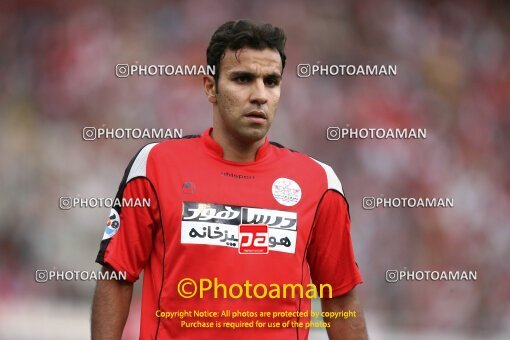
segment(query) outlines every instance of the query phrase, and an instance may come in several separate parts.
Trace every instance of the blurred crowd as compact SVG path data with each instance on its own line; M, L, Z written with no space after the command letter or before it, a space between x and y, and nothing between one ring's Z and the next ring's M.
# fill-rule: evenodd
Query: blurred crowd
M359 289L365 309L378 315L385 324L395 328L452 330L488 335L504 331L510 317L510 219L510 34L510 6L484 1L302 1L145 1L54 1L19 0L0 3L0 192L0 300L41 298L87 303L91 302L93 282L55 282L37 285L33 278L35 269L98 270L94 262L109 209L58 209L59 196L113 197L129 160L148 140L82 140L83 127L158 128L182 128L185 134L198 134L212 124L211 108L203 93L201 77L134 76L126 78L115 77L115 64L205 64L205 49L214 30L227 19L248 18L269 22L283 28L287 35L287 58L280 105L270 138L331 165L338 174L350 205L354 248L365 283ZM427 128L426 140L326 140L326 129L331 126L363 128ZM332 76L296 77L296 66L302 63L313 64L398 65L398 76ZM406 268L412 270L477 270L477 282L405 282L390 284L384 280L386 270ZM413 209L393 208L362 210L362 196L391 197L453 197L455 208Z

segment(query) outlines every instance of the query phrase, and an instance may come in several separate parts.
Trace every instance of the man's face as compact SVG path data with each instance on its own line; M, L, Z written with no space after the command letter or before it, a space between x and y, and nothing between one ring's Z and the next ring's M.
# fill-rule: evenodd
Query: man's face
M216 103L217 107L215 121L221 130L242 143L252 143L265 137L275 116L280 95L280 90L282 67L281 57L277 51L269 48L258 50L246 48L237 51L227 50L221 62L219 80L216 86Z

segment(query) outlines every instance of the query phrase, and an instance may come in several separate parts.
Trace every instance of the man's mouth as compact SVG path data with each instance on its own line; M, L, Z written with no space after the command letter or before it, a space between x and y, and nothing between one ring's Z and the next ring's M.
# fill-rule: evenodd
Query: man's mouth
M263 111L255 110L243 115L247 118L253 121L256 121L267 120L267 116Z

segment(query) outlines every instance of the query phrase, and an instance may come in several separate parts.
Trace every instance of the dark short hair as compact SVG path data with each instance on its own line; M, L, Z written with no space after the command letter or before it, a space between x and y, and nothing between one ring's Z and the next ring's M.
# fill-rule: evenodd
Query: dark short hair
M214 79L218 82L220 71L220 61L224 56L227 49L234 51L247 47L259 50L268 48L277 50L280 55L282 63L282 73L285 66L286 56L284 51L286 39L285 34L281 28L265 23L261 23L246 19L230 21L223 24L215 31L211 39L206 53L207 59L207 64L215 69Z

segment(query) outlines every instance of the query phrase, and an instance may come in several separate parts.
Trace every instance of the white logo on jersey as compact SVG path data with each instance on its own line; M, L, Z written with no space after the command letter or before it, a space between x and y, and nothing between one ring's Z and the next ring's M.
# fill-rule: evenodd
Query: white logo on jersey
M286 178L279 178L272 184L272 193L277 202L285 206L293 206L300 201L302 195L300 186L294 181L290 179Z

